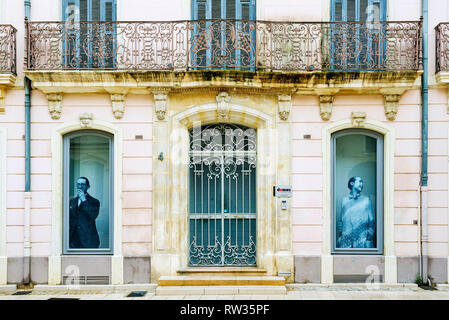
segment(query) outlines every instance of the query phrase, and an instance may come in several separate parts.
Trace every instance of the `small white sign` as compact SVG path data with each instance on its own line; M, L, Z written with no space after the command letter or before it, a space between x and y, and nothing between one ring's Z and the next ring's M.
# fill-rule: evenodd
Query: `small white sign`
M290 185L277 185L279 186L274 186L273 192L275 197L282 198L288 198L292 197L292 186Z

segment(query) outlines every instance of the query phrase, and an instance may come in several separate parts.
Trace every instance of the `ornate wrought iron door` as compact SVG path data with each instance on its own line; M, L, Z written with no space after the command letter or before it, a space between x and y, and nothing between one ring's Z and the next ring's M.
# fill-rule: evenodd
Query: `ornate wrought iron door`
M256 130L246 127L228 124L217 124L193 128L190 132L189 216L189 266L256 266L256 261L256 159Z

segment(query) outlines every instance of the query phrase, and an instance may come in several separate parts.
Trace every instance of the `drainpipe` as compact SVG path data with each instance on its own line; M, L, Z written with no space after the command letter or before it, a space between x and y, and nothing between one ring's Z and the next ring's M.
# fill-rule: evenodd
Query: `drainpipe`
M423 283L428 284L428 229L427 224L428 212L427 208L428 184L428 0L422 0L422 47L423 63L422 86L422 90L421 94L422 98L422 118L421 122L422 128L422 158L421 181L420 191L421 195L421 243L422 241L421 250L421 276Z
M31 283L31 243L30 239L31 201L30 178L31 174L30 157L30 140L31 132L30 119L31 99L30 95L32 90L31 85L31 80L25 76L24 79L25 101L25 182L24 205L24 260L23 281L26 286ZM25 17L25 21L29 21L30 19L31 0L25 0L24 3ZM25 50L28 50L28 33L25 38L26 39ZM26 28L29 25L25 24ZM25 30L26 34L27 30Z

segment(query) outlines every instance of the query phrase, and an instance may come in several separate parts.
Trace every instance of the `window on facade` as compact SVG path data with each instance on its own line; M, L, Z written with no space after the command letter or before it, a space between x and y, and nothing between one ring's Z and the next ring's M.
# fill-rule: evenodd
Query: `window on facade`
M255 0L192 0L192 15L194 22L194 31L192 51L192 67L198 69L202 68L217 69L250 69L255 67Z
M330 62L333 69L342 70L377 70L385 68L386 64L385 56L386 48L386 26L378 21L386 21L386 4L385 0L332 0L331 11L331 22L348 22L342 23L331 24L330 29L331 48L330 57Z
M335 133L332 137L332 205L333 253L353 253L376 254L382 253L383 215L383 137L379 134L366 130L345 130Z
M113 194L113 137L108 134L90 130L65 135L64 140L64 168L63 173L64 177L63 198L63 243L64 253L97 253L112 254Z
M256 131L250 128L229 124L218 124L193 128L190 132L189 199L189 266L256 266L256 225L257 209L256 164L257 160L256 151Z
M72 69L76 68L81 69L88 69L92 68L105 69L114 68L116 57L116 25L112 22L116 21L116 0L63 0L63 10L62 15L65 22L65 33L63 65L67 68Z

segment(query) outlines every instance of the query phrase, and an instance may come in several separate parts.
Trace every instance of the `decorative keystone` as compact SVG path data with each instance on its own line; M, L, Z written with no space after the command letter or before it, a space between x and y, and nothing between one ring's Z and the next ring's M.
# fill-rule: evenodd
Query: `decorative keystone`
M352 123L354 127L364 127L364 126L366 119L366 113L364 112L352 112L351 115Z
M284 121L287 121L291 112L292 107L291 96L292 95L279 95L278 98L278 110L279 118Z
M119 94L111 94L110 96L112 104L112 109L114 116L116 119L120 119L123 117L125 110L125 94L121 93L117 93Z
M229 111L230 113L229 104L231 98L227 92L221 92L217 95L216 99L217 103L217 116L219 120L229 120Z
M50 115L53 120L57 120L60 119L62 111L62 94L60 93L49 93L48 95L47 93L47 98L49 105L49 107L48 105Z
M93 114L91 113L83 113L79 115L79 117L80 123L82 127L91 127L92 125L93 118Z
M158 120L164 120L166 116L167 110L168 96L168 92L153 92L155 104L155 112Z
M406 89L381 89L380 91L384 98L384 109L386 118L391 121L394 121L396 118L398 110L398 103L400 99L401 96L405 90Z

